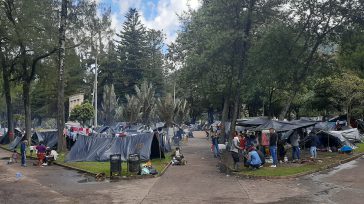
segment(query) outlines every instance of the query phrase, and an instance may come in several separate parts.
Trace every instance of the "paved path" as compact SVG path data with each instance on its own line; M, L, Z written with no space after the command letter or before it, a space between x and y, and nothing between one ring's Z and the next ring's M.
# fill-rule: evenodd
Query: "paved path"
M295 179L269 180L253 180L239 179L219 172L217 165L218 161L212 155L209 148L209 143L201 132L196 134L194 138L189 140L188 145L181 147L188 163L186 166L171 166L163 176L158 178L113 182L89 182L83 183L88 177L77 172L68 170L58 166L38 167L31 166L31 161L28 161L28 167L24 168L18 164L6 165L6 160L0 160L0 203L82 203L101 203L105 204L112 203L141 203L145 204L156 203L280 203L363 203L364 197L364 159L359 159L326 172L319 173ZM0 159L9 156L9 152L0 149ZM16 180L15 175L18 171L24 174L20 180Z
M224 174L220 173L217 167L217 159L214 158L209 148L209 140L208 142L203 134L195 134L195 138L189 140L188 145L181 147L183 153L188 163L184 166L171 166L168 170L154 185L147 196L144 199L142 203L171 203L171 201L178 203L247 203L249 199L245 190L236 179L232 177L228 177Z

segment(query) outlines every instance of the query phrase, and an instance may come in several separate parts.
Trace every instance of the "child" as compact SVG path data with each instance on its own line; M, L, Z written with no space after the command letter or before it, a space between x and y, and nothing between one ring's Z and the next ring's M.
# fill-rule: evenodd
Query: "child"
M176 147L176 150L173 157L172 162L173 165L183 165L187 162L185 162L183 154L182 155L181 151L179 147Z
M13 155L12 153L10 160L9 158L8 164L17 163L18 158L19 154L18 156L17 150L13 150Z
M14 150L12 156L13 162L16 163L17 163L17 162L19 155L17 152L17 150Z

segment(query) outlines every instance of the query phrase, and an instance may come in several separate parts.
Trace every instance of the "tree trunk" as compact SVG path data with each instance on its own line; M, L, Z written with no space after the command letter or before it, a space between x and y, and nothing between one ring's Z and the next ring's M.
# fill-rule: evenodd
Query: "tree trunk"
M293 91L295 92L291 95L287 101L286 106L285 104L284 108L281 113L279 117L280 120L284 120L284 119L286 116L288 112L295 97L296 97L297 91Z
M347 119L347 123L349 127L351 127L350 120L351 119L350 112L350 103L351 102L347 103L346 109Z
M14 131L13 112L13 108L11 98L11 90L10 83L9 79L10 75L8 68L5 62L3 60L2 62L3 79L4 89L4 93L6 102L7 112L7 122L8 134L10 141L12 141L14 137ZM4 60L6 59L1 59Z
M14 131L13 114L13 109L11 95L11 91L9 79L8 73L5 73L3 69L3 71L4 87L5 96L7 109L7 119L8 133L10 141L12 141L14 137Z
M24 81L23 84L23 99L25 114L25 131L26 135L25 135L28 141L31 142L31 111L30 94L30 83L32 83L28 81Z
M228 118L228 115L230 103L229 104L230 100L230 95L228 95L224 98L224 102L222 115L222 119L221 121L223 125L221 129L222 134L225 140L226 138L227 140L226 136L225 131L226 133L225 129L226 130L225 124Z
M240 56L239 64L238 77L236 90L235 94L234 105L234 109L233 116L231 124L231 133L232 135L235 130L236 122L238 116L239 108L240 104L241 106L241 99L240 95L242 86L242 82L245 68L247 64L248 58L248 54L250 46L250 38L252 26L252 16L253 12L256 2L256 0L250 0L249 2L247 14L245 21L242 27L244 35L242 38L243 43L237 43L238 49L237 49ZM237 12L237 18L240 18L240 12L241 11ZM239 22L239 20L236 21Z
M63 134L64 127L65 123L64 100L64 75L65 53L65 31L66 27L67 9L68 0L62 0L61 15L61 19L59 31L59 50L58 79L58 88L57 107L58 111L57 118L58 140L58 146L57 148L59 152L64 152L66 149L65 138Z

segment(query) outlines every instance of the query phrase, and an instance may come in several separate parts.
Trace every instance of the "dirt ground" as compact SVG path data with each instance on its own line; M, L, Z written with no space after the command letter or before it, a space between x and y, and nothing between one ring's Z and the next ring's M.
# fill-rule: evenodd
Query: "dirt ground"
M57 166L38 167L31 165L32 161L28 161L28 167L22 167L18 164L7 165L5 158L10 156L9 152L0 149L0 203L83 203L196 203L330 203L363 203L364 195L364 159L359 159L348 163L329 171L294 179L262 180L255 180L239 179L221 172L217 166L218 160L214 158L210 151L210 143L205 137L203 132L196 132L194 139L189 139L188 143L181 147L188 162L186 166L171 166L163 176L158 178L131 180L124 180L117 182L96 182L91 178L80 173ZM15 178L17 173L23 174L20 179Z

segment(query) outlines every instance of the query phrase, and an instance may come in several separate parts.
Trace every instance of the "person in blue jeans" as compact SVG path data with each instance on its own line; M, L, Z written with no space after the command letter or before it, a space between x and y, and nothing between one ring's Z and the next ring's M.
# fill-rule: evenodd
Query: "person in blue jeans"
M311 157L312 159L316 159L317 157L317 147L319 144L320 143L318 137L315 133L311 132L310 135L310 142L311 140L310 149Z
M299 134L297 132L293 132L295 133L290 137L290 142L292 146L292 160L295 161L299 160L300 158L299 140Z
M27 140L23 140L25 141L22 141L20 148L21 156L21 166L24 166L25 168L26 164L26 150Z
M213 132L211 136L212 140L212 143L214 152L214 156L215 158L219 157L219 149L218 144L219 144L218 140L219 136L217 131L216 131L214 132Z
M270 134L269 143L269 147L273 162L274 163L270 166L274 168L275 168L278 162L277 157L277 148L278 134L276 133L274 128L270 128L269 130Z

